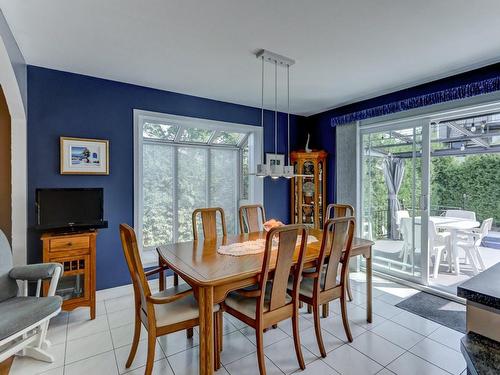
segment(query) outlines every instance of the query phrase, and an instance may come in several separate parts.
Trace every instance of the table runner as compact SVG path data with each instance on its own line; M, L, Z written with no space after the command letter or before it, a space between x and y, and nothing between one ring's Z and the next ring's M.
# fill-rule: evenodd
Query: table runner
M249 255L253 255L258 254L264 251L265 247L266 241L265 239L257 239L257 240L241 242L242 243L234 243L227 245L223 245L218 248L217 252L222 255L239 256ZM309 235L307 239L307 244L319 241L315 236ZM273 242L273 250L276 250L278 245L278 241L276 238ZM300 245L301 241L301 234L297 238L297 245Z

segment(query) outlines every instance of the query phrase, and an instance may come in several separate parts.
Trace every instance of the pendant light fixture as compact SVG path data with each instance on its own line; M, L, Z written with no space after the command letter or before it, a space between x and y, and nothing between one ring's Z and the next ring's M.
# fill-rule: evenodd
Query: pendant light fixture
M299 176L294 174L294 169L290 162L290 72L289 74L290 66L296 62L291 59L266 50L260 50L255 56L261 60L261 125L264 132L264 83L265 76L264 71L266 62L274 64L274 155L277 155L278 133L278 67L286 67L287 93L287 156L285 165L267 165L265 162L264 139L262 142L262 163L257 166L256 176L264 178L269 176L273 179L277 179L282 177L289 178Z

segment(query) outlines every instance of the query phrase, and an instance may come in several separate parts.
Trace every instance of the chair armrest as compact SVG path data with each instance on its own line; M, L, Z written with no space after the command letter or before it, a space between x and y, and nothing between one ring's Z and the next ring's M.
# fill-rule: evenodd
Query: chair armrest
M319 277L319 273L317 272L303 272L302 275L303 278L315 278Z
M39 264L33 264L22 266L17 266L12 268L9 273L9 277L13 279L18 280L33 281L44 280L52 278L58 266L61 270L62 275L62 265L58 263L41 263Z
M148 277L155 274L168 269L168 267L164 266L160 266L153 269L146 272L145 271L145 276Z
M252 290L239 289L234 292L244 297L251 298L256 298L260 296L261 295L261 291L260 289Z
M185 297L192 294L193 290L188 286L190 285L182 285L176 286L172 288L169 288L163 291L150 296L146 298L148 302L155 304L163 304L172 302Z

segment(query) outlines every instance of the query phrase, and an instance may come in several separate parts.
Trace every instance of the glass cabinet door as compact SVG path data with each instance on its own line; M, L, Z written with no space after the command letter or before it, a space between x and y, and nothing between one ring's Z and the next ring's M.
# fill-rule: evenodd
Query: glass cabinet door
M70 259L58 259L57 261L63 265L64 272L62 277L59 280L55 295L61 296L64 301L74 299L87 298L90 286L86 284L86 273L90 271L88 270L89 264L89 255L83 255L78 257L73 257Z

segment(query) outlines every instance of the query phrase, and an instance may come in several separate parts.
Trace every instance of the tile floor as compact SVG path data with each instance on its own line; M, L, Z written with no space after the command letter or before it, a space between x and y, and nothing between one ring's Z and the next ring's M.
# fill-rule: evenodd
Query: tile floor
M353 343L347 343L342 326L338 302L331 303L331 315L322 321L323 337L328 353L325 359L320 358L315 338L311 315L304 310L300 317L301 340L306 367L305 371L299 370L294 351L290 323L284 321L277 329L268 331L264 336L267 371L269 375L297 373L319 375L399 374L404 375L419 374L465 374L465 363L459 348L460 333L395 307L398 302L418 291L378 278L374 278L374 319L372 325L366 322L366 302L364 273L351 274L354 299L349 305L348 313L354 338ZM125 362L128 355L133 333L133 304L132 289L128 286L98 292L97 317L93 322L89 320L88 309L81 309L68 313L62 313L51 321L48 336L52 343L50 351L55 357L55 363L49 364L26 358L16 358L11 371L11 375L72 375L83 374L88 375L143 374L146 357L145 341L141 341L135 360L131 368L125 370ZM216 374L253 375L258 374L254 331L225 313L224 330L224 350L222 354L222 367ZM185 332L180 332L158 339L154 375L189 375L198 373L198 333L191 339L186 338ZM143 329L141 339L147 338Z

